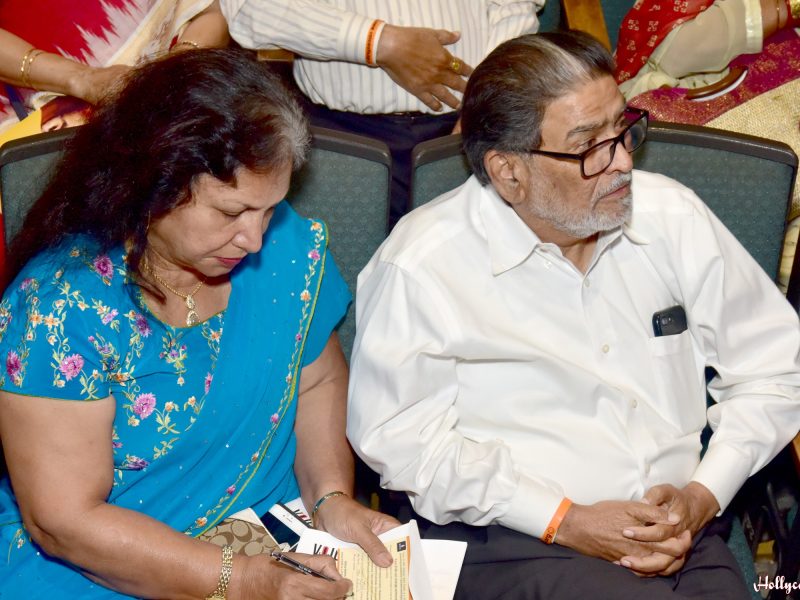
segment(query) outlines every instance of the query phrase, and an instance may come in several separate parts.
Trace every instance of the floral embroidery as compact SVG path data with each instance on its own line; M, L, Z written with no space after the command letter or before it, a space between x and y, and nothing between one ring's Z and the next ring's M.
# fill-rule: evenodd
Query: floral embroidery
M10 300L6 299L0 303L0 341L2 340L8 327L12 320L12 315L10 309Z
M11 552L14 550L19 550L25 546L26 544L30 542L30 537L28 536L23 526L14 531L9 547L7 559L6 560L6 564L10 563L11 559Z
M141 314L135 312L132 316L133 320L133 328L138 334L144 338L150 337L152 330L149 325L146 318Z
M67 381L71 380L79 374L84 365L84 358L79 354L72 354L72 355L64 357L59 366L59 370L63 373Z
M181 342L183 331L175 332L169 328L162 337L162 351L158 356L168 364L172 366L177 376L180 377L184 375L186 371L185 362L187 358L187 346Z
M119 322L116 318L118 315L118 310L105 305L101 301L92 299L92 306L101 318L101 324L108 326L115 331L119 331Z
M156 405L156 399L154 394L150 393L142 393L135 397L133 408L133 412L143 419L145 419L151 415Z
M146 469L150 463L146 460L137 456L133 455L126 455L125 462L122 466L123 469L138 471Z
M54 388L70 390L64 396L92 400L103 398L111 391L117 402L117 415L112 432L111 446L114 453L114 486L126 485L132 472L140 472L173 449L183 435L198 419L214 372L223 331L224 310L191 332L165 326L153 318L139 289L134 287L133 305L126 303L127 295L120 295L120 287L129 281L124 256L87 251L76 245L68 253L67 264L48 277L48 300L40 302L40 281L32 276L23 280L10 298L0 302L0 341L17 326L21 341L17 346L5 345L0 360L0 388L7 380L23 387L30 346L38 340L50 351ZM164 368L157 368L156 362L170 365L177 378L177 386L164 389ZM189 356L194 348L204 348L198 337L201 331L209 351ZM77 280L95 295L84 296L75 284ZM74 277L79 271L90 272L89 280ZM180 394L181 386L188 387L187 393ZM86 333L77 338L76 330Z
M15 351L12 350L7 353L6 364L6 373L10 376L13 383L19 387L22 383L20 373L22 369L22 363L19 356Z
M114 267L113 263L107 255L99 255L93 259L92 264L95 271L102 277L103 281L106 285L110 285L114 272Z

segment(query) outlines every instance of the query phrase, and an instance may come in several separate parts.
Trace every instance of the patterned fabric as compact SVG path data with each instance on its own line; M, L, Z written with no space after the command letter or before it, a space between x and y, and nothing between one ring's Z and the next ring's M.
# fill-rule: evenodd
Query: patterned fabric
M234 518L227 518L201 535L200 539L210 542L218 546L231 546L234 553L249 556L268 553L279 545L262 524L257 525L245 520Z
M656 48L670 32L681 24L692 19L711 5L714 0L667 0L663 2L651 2L647 0L637 0L623 20L615 53L616 65L615 77L619 84L636 75Z
M740 85L725 94L708 100L694 101L686 97L687 90L679 88L653 90L637 96L629 102L633 106L648 110L653 120L708 126L779 140L790 145L800 155L800 105L797 101L797 87L800 80L800 37L791 29L785 29L767 39L762 52L756 55L743 55L732 61L731 67L741 66L747 69L746 76ZM800 185L795 185L791 219L800 216Z
M246 506L263 515L272 504L299 496L293 470L295 443L293 431L299 371L320 354L332 331L347 309L349 293L335 266L326 256L327 234L321 222L302 219L284 202L276 210L261 253L249 256L233 273L228 309L191 328L166 326L150 313L138 288L128 281L122 248L100 254L90 240L78 237L30 262L9 289L0 306L0 357L6 366L0 378L0 389L18 394L89 401L113 395L117 408L110 442L114 453L114 483L108 503L145 513L195 537ZM0 568L0 597L29 597L30 589L47 590L51 598L70 590L73 597L92 598L111 594L62 564L45 557L27 535L7 479L0 483L0 545L8 553Z
M114 64L133 64L150 56L168 50L173 39L190 20L210 5L212 0L3 0L0 4L0 27L20 37L40 49L62 55L75 61L93 66L106 66ZM6 96L4 88L0 85L0 131L18 122ZM52 94L34 94L32 90L18 88L17 92L28 105L40 105L52 98ZM67 111L68 107L62 107L49 112Z

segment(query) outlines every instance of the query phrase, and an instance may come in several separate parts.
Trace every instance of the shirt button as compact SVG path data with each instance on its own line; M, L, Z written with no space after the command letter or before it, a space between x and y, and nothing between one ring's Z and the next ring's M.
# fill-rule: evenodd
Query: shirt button
M590 283L589 279L585 279L584 282L584 287L588 288L590 287Z
M635 409L636 408L638 407L638 402L635 398L631 398L630 401L630 406Z
M608 344L604 344L602 347L602 352L604 353L608 353L610 349L609 345Z
M644 471L644 472L646 476L649 476L651 469L651 465L648 463L649 464L645 464Z

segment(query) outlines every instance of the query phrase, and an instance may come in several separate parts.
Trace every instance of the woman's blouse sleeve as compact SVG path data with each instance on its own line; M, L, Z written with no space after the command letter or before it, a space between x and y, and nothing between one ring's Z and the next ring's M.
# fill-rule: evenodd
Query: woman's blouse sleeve
M310 364L319 357L334 330L344 318L351 300L351 294L333 258L332 254L329 250L325 259L324 270L312 321L306 339L303 357L303 366Z
M119 328L116 310L95 298L85 284L93 284L92 278L79 276L73 280L74 269L50 268L35 260L33 265L29 264L6 292L0 304L0 358L5 364L0 376L0 390L16 394L73 400L93 400L107 397L110 391L103 367L103 346L109 347Z

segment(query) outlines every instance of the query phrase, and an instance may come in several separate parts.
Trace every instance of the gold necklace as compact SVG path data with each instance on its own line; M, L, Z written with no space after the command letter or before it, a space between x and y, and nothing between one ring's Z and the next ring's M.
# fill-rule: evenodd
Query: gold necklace
M204 278L200 280L191 292L187 293L182 293L175 289L156 273L151 268L147 260L142 258L142 265L155 279L159 283L169 291L174 294L183 299L188 310L186 321L186 326L193 326L199 322L199 316L195 309L196 307L194 296L199 290L205 282Z

